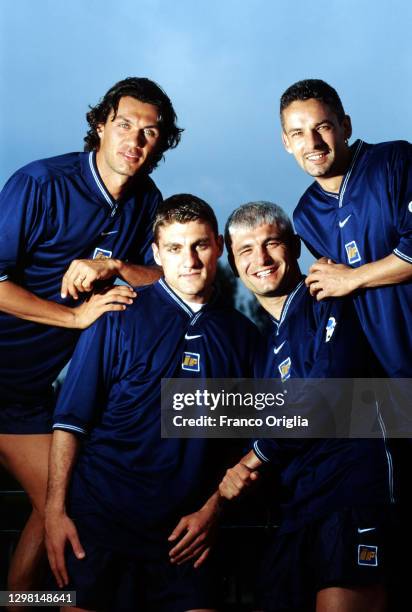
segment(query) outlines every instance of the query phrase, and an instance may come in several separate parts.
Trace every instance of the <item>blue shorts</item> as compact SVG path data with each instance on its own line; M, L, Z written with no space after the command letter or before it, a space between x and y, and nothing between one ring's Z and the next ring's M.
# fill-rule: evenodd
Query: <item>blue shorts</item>
M386 585L389 581L389 570L393 556L392 552L396 530L396 511L392 508L378 507L348 508L333 513L311 523L293 532L276 534L264 560L259 583L259 594L264 612L305 612L315 610L316 592L329 587L341 587L354 588L382 584Z
M134 539L127 552L103 546L101 541L97 540L86 524L76 520L80 540L86 552L86 558L79 560L75 557L69 544L66 555L66 562L70 583L64 590L76 590L76 606L86 609L113 612L180 612L200 608L213 609L218 607L220 593L218 573L214 559L210 558L198 569L193 569L193 562L188 562L178 566L171 564L167 553L171 547L166 540L169 533L142 536L140 543ZM113 537L114 526L106 524L107 535ZM124 534L119 533L120 539L124 541Z
M0 434L45 434L52 433L52 420L54 405L48 405L32 406L30 405L11 405L7 406L0 406Z

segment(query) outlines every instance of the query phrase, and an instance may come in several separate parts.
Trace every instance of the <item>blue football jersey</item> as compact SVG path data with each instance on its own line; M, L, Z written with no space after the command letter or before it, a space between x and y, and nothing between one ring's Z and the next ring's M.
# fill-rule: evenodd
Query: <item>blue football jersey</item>
M142 291L133 304L124 312L105 315L81 335L57 404L54 428L85 436L83 448L74 472L72 494L84 504L83 495L75 492L86 489L108 521L117 521L132 532L151 526L171 524L185 512L197 510L215 488L222 475L222 449L228 446L227 441L200 439L162 439L160 431L161 379L185 377L202 379L206 377L252 377L259 335L253 324L237 311L224 306L220 298L213 299L196 314L174 293L163 279Z
M315 257L326 256L336 262L355 267L381 259L392 253L412 265L412 145L402 141L370 145L358 140L353 146L353 157L351 166L345 176L338 194L325 192L315 181L303 195L294 213L294 222L297 231ZM412 281L400 284L358 291L354 296L354 303L364 331L375 353L389 377L412 378Z
M96 166L95 153L73 153L31 163L14 174L5 185L0 196L0 280L10 280L42 298L75 307L75 301L68 299L63 301L60 296L61 279L72 260L82 258L111 257L142 264L152 264L152 223L161 195L151 179L146 176L138 177L134 185L122 199L115 201L105 188ZM78 331L29 322L0 312L0 406L20 405L23 415L26 406L44 404L52 399L52 382L69 359L78 337Z
M282 488L282 530L292 530L312 521L320 516L344 507L390 503L394 501L394 484L392 458L384 434L384 425L382 422L382 439L260 439L255 441L254 448L256 455L279 471ZM272 319L273 331L268 339L260 374L261 378L279 378L283 381L294 378L305 379L352 378L369 376L366 368L371 362L371 352L363 334L351 301L347 299L332 299L317 303L302 280L286 300L279 320ZM324 407L310 406L313 415ZM312 389L308 399L308 405L313 401ZM347 410L350 415L352 407L350 402Z

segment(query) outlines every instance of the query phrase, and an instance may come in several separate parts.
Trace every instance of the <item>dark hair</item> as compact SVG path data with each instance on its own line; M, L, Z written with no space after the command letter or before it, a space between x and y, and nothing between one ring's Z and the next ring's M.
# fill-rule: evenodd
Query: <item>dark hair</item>
M85 138L84 151L97 151L100 145L100 141L97 129L98 125L106 123L111 111L116 115L121 97L129 96L145 103L151 104L157 107L159 112L159 124L161 141L159 147L155 152L148 168L148 172L152 171L163 157L165 151L178 145L183 130L176 125L177 117L171 102L169 98L159 85L147 78L129 77L118 82L110 89L96 106L90 106L90 110L86 115L87 121L90 127Z
M176 194L163 201L158 207L153 227L154 241L158 244L159 233L159 229L164 226L175 222L180 223L186 223L199 220L209 223L216 237L218 237L218 223L213 209L203 200L191 194Z
M336 115L340 124L345 117L345 112L339 96L335 89L324 81L319 79L305 79L297 82L290 86L282 95L280 101L280 115L283 126L283 111L292 103L296 101L304 101L310 99L315 99L320 101L327 105Z

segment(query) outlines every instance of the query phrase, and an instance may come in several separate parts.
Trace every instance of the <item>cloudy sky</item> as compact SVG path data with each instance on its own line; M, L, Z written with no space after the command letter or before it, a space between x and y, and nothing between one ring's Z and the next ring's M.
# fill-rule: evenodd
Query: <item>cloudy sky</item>
M336 87L353 122L354 136L373 142L398 138L412 139L412 69L410 35L412 20L412 4L407 0L320 0L316 2L267 0L118 0L2 0L0 6L0 184L16 169L30 160L80 149L86 128L85 115L88 104L94 104L114 82L128 75L147 76L159 82L173 100L184 134L180 147L167 155L167 161L152 175L165 196L182 191L195 193L212 203L222 224L231 210L239 204L254 199L275 200L290 212L309 181L281 146L277 112L279 95L294 81L308 77L324 78ZM303 267L311 260L305 256Z

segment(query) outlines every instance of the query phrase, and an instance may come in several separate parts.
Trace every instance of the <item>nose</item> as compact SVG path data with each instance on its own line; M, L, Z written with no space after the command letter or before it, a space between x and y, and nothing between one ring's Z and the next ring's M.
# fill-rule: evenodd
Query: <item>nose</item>
M143 148L146 142L146 138L143 130L135 129L128 131L128 143L130 147L136 147Z
M144 131L145 130L139 130L137 134L137 145L140 147L144 147L146 142L146 137Z
M188 269L197 267L199 263L199 258L196 250L189 247L188 248L184 250L183 257L183 261L184 267Z
M266 247L263 245L259 245L256 250L256 264L260 266L262 266L266 265L271 262L271 260L270 256L267 251Z
M318 130L314 129L315 130L308 130L305 134L305 151L315 150L324 147L324 142L322 137Z

